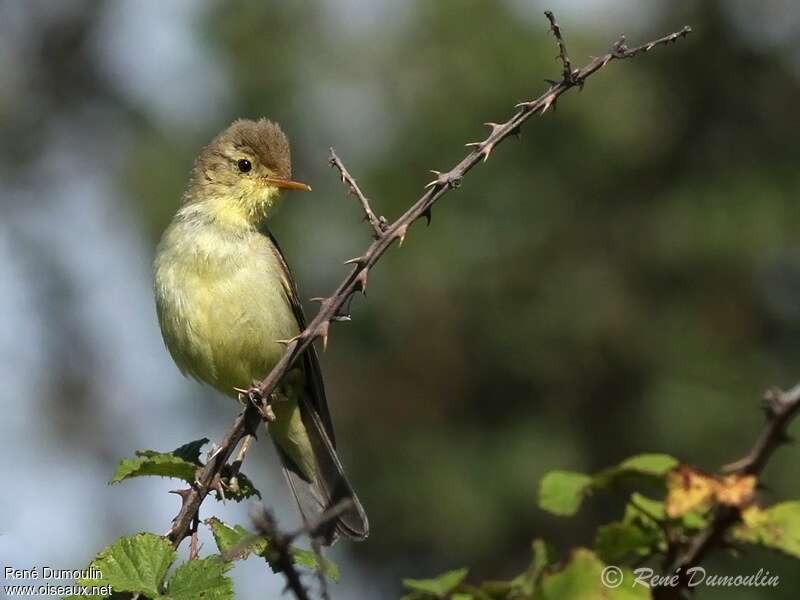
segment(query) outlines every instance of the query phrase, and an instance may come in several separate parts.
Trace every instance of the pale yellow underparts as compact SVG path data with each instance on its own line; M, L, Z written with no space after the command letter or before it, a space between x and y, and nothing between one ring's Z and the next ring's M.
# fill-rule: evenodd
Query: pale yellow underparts
M292 287L277 250L269 238L258 230L258 223L277 199L277 188L253 188L252 193L260 192L259 202L248 202L251 190L243 189L241 197L217 195L213 185L204 190L204 200L184 203L161 239L155 262L155 295L158 316L166 346L182 372L212 386L227 396L238 397L234 388L248 388L254 380L263 378L282 356L285 347L277 341L288 339L299 333L299 325L288 297ZM303 372L290 373L274 400L273 409L277 418L269 427L270 433L279 445L310 478L314 475L313 454L298 408L298 394L304 393Z

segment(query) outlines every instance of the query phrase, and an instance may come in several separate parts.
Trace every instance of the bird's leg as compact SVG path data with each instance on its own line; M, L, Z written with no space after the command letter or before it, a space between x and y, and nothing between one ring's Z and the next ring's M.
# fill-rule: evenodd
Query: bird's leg
M275 416L270 404L273 395L270 395L270 399L264 399L260 391L258 381L254 380L250 388L246 389L240 388L233 388L238 394L239 401L245 406L249 403L254 405L258 410L264 420L269 423L275 421Z
M277 390L273 394L273 400L283 402L291 400L297 400L301 393L302 388L305 384L304 372L298 367L287 372Z

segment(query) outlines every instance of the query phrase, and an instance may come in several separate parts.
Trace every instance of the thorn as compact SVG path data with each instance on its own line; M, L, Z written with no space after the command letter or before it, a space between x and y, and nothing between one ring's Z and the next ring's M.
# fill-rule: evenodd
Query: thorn
M465 147L479 147L485 142L471 142L465 144Z
M432 219L432 207L429 206L422 214L426 219L426 226L430 226Z
M366 260L364 256L360 256L344 261L343 265L344 264L346 265L353 264L358 265L362 265L366 263Z
M292 343L297 341L302 338L303 335L301 331L301 333L288 339L279 339L274 341L277 343L282 344L287 346Z
M358 288L364 296L366 296L366 292L368 277L368 270L363 268L358 274L356 278L356 283L358 284Z
M398 228L395 235L399 240L398 247L402 247L408 230L408 225L404 224Z
M492 122L487 122L483 124L493 129L490 135L494 135L496 132L502 128L504 124L500 124Z
M430 173L434 174L437 178L433 180L432 181L425 185L425 189L436 186L441 184L441 180L442 172L435 170L430 170Z
M207 455L207 462L209 462L213 460L218 455L219 455L223 448L220 446L215 445L217 444L213 444Z
M211 488L217 493L219 499L225 502L227 498L226 498L219 474L216 474L213 479L211 484Z
M483 148L481 152L483 153L483 162L486 162L488 159L490 154L493 149L495 144L493 143L487 143L485 147L486 148ZM460 186L460 181L459 184ZM458 186L453 186L456 187Z
M347 315L338 314L333 316L329 319L333 322L348 322L352 320L351 315L347 314Z
M545 98L543 109L542 107L541 111L541 115L545 115L544 114L552 105L554 108L554 104L556 100L556 95L555 97L552 93Z
M192 490L191 488L185 488L183 489L177 489L169 491L169 493L177 495L181 497L182 501L186 500L190 494Z
M313 297L309 299L309 302L314 302L323 303L328 299L324 297Z
M322 338L323 346L323 351L327 351L327 346L329 327L329 323L330 322L326 321L321 324L316 331L316 335Z

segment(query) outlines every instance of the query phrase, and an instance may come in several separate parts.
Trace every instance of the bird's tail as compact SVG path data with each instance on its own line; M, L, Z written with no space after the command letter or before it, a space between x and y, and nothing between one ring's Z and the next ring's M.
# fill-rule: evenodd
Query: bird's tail
M370 531L366 513L344 473L343 468L332 443L316 411L301 399L300 412L313 453L314 475L311 479L295 463L289 455L276 443L285 476L303 517L308 524L315 524L319 519L321 514L345 500L350 500L350 505L334 519L322 526L318 531L322 544L331 545L340 534L358 541L365 539Z

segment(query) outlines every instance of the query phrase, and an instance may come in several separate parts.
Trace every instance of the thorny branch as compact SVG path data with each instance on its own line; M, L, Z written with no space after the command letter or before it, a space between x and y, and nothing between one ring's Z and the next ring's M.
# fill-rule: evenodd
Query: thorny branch
M787 391L774 388L767 391L764 396L764 406L767 419L766 425L750 450L743 458L723 467L723 472L730 474L759 476L774 452L778 447L790 441L786 428L800 410L800 383ZM689 584L685 574L692 567L699 565L712 549L724 543L724 538L730 527L740 521L740 511L739 507L719 505L714 511L710 523L706 528L672 551L667 555L673 557L667 566L666 574L677 573L680 577L678 586L674 588L660 588L656 597L661 599L682 597L683 589Z
M380 237L387 228L387 223L385 218L376 216L371 207L369 201L345 167L333 148L330 148L330 154L329 163L331 167L335 167L339 172L343 183L347 186L349 192L357 197L360 203L365 216L365 220L369 222L374 232L373 237L376 239Z
M223 554L224 560L231 560L245 553L259 539L265 539L268 543L266 556L275 569L283 573L287 581L287 590L291 590L298 600L305 600L309 598L308 591L303 584L291 553L293 543L300 537L306 535L313 540L318 539L319 533L323 526L336 519L353 505L351 500L345 499L324 512L314 522L307 522L301 527L287 533L280 529L272 511L262 506L254 510L252 518L256 532ZM329 598L321 556L317 553L319 563L317 571L319 580L321 597L325 600Z
M286 372L310 345L320 337L326 345L331 322L347 320L346 307L351 297L358 292L366 293L369 272L394 242L402 243L411 225L423 216L430 223L432 206L450 191L460 186L465 175L481 162L488 160L492 150L510 136L519 134L521 126L536 114L543 115L554 106L560 96L574 87L582 88L587 79L613 61L631 58L661 45L667 45L687 36L692 31L689 27L634 48L627 48L624 36L614 43L610 52L592 60L582 68L573 70L560 29L551 13L547 13L548 20L559 45L559 57L564 68L561 81L551 83L549 89L536 99L518 104L513 115L504 123L486 123L492 130L484 140L466 144L472 149L460 162L448 171L433 171L436 178L426 185L423 195L391 224L376 215L365 196L333 150L330 159L331 165L337 169L349 190L357 196L375 237L363 254L346 262L353 265L353 269L329 297L318 299L320 306L316 316L301 333L286 342L286 351L270 373L247 394L249 401L244 411L237 418L190 488L181 492L182 505L167 536L176 547L190 534L192 522L196 518L201 504L211 490L221 490L221 471L239 443L246 435L255 433L263 415L269 415L269 397Z
M562 64L563 68L562 77L564 81L572 81L574 74L570 58L569 57L560 27L556 21L553 13L550 10L543 12L550 23L550 31L552 32L556 39L559 51L558 57ZM551 82L554 84L558 82Z

